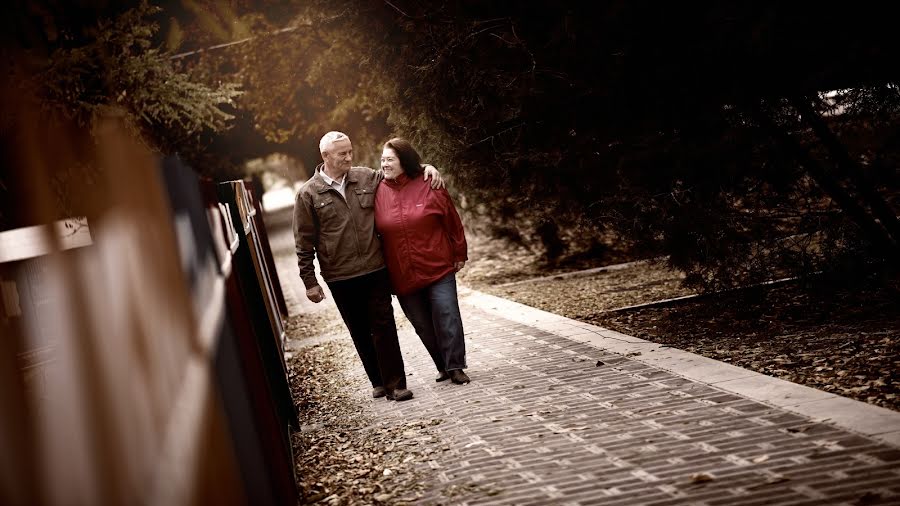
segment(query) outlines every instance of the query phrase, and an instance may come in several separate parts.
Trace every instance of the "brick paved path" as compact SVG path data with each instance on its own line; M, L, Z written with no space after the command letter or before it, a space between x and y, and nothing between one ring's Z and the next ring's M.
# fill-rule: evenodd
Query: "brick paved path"
M371 401L373 412L406 420L438 418L444 421L435 428L442 439L434 444L450 446L441 459L430 462L434 477L423 503L446 502L449 489L452 503L489 504L861 504L900 504L900 448L745 398L534 327L508 320L496 313L463 304L471 385L435 384L432 363L414 333L402 332L402 344L415 400L402 403Z
M400 403L368 398L364 403L373 414L396 422L439 419L436 440L409 444L430 444L441 457L428 463L431 471L422 504L510 504L613 505L900 504L900 414L782 381L574 321L474 292L464 296L462 302L471 384L462 386L433 382L435 372L427 353L406 322L400 336L413 400ZM269 230L281 279L293 310L323 310L306 302L284 223ZM361 366L352 364L362 392L369 391ZM406 321L398 308L394 310L399 323Z

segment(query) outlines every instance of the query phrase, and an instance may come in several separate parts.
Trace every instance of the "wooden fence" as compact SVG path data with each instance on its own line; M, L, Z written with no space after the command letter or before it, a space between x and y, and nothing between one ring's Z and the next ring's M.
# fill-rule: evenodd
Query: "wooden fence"
M285 308L252 193L240 181L221 184L201 181L176 158L160 158L132 139L116 118L110 118L94 133L92 146L83 146L83 136L42 125L23 126L17 152L9 158L17 163L16 180L5 182L16 191L17 220L40 225L0 231L0 505L84 505L297 504L290 439L297 422L283 359ZM77 183L69 187L88 217L59 221L58 170L86 149L92 150L99 177L84 194Z

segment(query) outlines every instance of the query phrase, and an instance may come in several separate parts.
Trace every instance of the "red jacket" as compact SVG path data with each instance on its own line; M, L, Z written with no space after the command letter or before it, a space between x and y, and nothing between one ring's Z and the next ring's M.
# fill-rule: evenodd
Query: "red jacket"
M384 179L377 188L375 203L375 223L377 231L381 234L384 257L395 293L406 295L425 287L454 271L454 262L467 261L467 244L461 220L446 189L434 190L422 177L408 178L404 173L393 180Z

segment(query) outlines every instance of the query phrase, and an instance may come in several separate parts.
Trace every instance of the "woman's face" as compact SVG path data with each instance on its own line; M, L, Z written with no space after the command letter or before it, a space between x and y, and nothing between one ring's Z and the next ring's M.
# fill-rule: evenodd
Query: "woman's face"
M381 166L384 173L384 177L387 179L394 179L400 175L403 171L399 160L395 151L391 148L385 147L382 154L381 161Z

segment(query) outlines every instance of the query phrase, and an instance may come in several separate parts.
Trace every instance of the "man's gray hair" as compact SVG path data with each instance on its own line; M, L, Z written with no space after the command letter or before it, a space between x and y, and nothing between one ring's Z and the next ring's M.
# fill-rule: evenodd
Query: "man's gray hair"
M341 132L337 131L330 131L323 136L320 141L319 145L320 149L320 153L325 153L327 148L333 143L345 139L349 139L347 135Z

